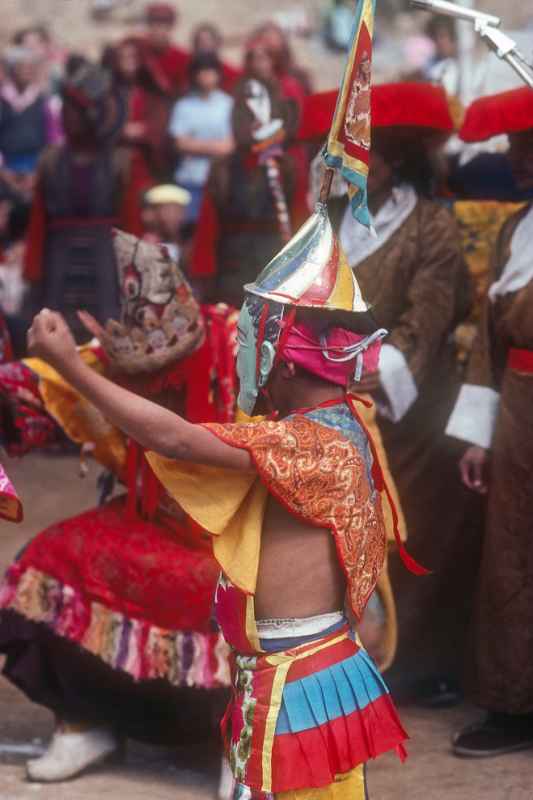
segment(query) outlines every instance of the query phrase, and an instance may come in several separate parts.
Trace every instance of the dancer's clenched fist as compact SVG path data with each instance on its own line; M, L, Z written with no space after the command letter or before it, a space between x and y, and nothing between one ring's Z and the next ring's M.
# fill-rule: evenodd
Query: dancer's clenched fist
M41 358L59 370L77 358L76 343L67 324L61 314L44 308L34 319L28 333L28 349L31 355Z

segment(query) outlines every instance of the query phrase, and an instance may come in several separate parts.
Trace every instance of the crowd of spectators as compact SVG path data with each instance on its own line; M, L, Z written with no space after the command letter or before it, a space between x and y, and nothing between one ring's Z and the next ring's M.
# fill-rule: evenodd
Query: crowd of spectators
M99 63L91 62L83 52L70 52L57 46L46 27L38 25L14 32L0 62L0 308L8 318L18 351L23 347L25 325L38 303L31 288L38 275L41 280L47 255L46 226L54 216L59 184L50 179L50 173L66 160L50 155L55 151L68 154L74 165L69 181L78 188L68 196L72 208L62 208L61 220L108 219L103 208L92 214L89 201L80 204L79 197L89 195L88 173L95 173L96 153L113 152L111 172L123 173L124 159L129 159L128 178L122 181L120 209L111 214L115 221L137 233L151 234L144 223L147 212L146 191L157 185L175 185L184 190L188 202L179 214L180 230L173 238L191 240L199 216L212 162L235 152L232 118L235 94L248 78L259 80L298 109L312 89L308 74L295 63L288 36L276 23L265 23L246 36L240 63L231 64L222 59L223 37L217 26L209 21L195 27L188 50L174 44L180 15L172 4L152 3L145 7L142 29L104 47ZM72 130L84 116L85 133L81 137ZM111 116L114 122L104 136L102 132ZM299 163L302 175L308 165ZM72 120L76 108L79 120ZM117 186L108 186L117 195ZM129 205L129 215L121 213Z

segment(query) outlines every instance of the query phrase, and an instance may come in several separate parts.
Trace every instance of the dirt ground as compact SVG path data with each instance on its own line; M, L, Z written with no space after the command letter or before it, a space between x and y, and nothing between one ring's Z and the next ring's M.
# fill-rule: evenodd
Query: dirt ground
M52 786L25 783L24 764L27 757L40 751L52 731L53 721L49 713L29 703L0 678L0 800L112 800L205 800L215 797L218 765L216 755L189 750L176 752L129 742L124 763L105 766L75 782ZM465 707L446 711L434 712L409 707L401 709L404 723L411 736L408 761L403 766L395 756L387 756L369 767L371 800L533 800L533 751L488 761L465 761L454 758L450 753L449 742L451 732L472 718L477 712ZM33 456L21 461L7 461L6 465L23 498L26 514L25 522L19 527L0 522L0 570L1 572L28 538L51 522L94 505L96 469L83 482L77 477L77 458Z

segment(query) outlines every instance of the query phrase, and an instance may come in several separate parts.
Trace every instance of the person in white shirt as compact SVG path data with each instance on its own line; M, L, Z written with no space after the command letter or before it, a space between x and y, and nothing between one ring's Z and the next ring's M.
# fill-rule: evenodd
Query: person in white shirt
M217 157L225 156L232 152L234 146L232 134L231 118L233 107L233 99L219 88L222 75L222 64L214 54L201 54L192 60L189 69L191 92L175 104L169 129L180 158L175 174L175 182L190 192L191 200L188 210L187 222L195 222L198 216L204 189L209 173L212 160Z

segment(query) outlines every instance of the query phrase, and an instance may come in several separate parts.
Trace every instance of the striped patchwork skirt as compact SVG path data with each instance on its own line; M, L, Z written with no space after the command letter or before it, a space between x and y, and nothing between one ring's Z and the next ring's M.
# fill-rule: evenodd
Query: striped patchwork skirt
M295 646L291 642L291 649L254 656L237 655L234 659L233 699L225 719L226 735L233 771L238 783L237 797L266 798L273 796L312 797L311 790L323 790L316 798L364 798L363 764L387 751L394 750L404 759L403 743L407 738L385 683L371 659L359 645L348 625L344 623L341 628L314 641ZM359 784L360 794L354 794L353 781ZM306 789L305 796L297 794Z

